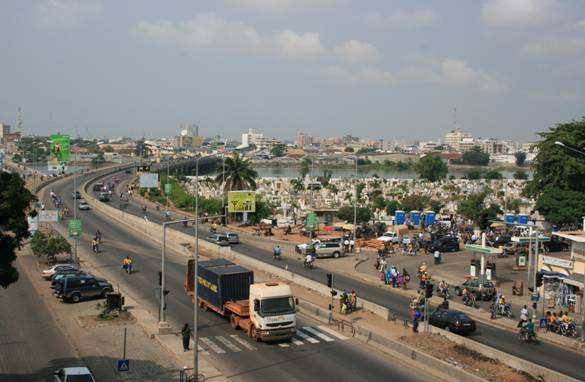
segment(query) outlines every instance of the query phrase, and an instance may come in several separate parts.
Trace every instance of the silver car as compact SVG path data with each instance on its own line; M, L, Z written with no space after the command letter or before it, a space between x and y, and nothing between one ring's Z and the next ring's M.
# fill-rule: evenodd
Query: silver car
M207 236L207 240L211 242L220 246L229 246L230 244L230 240L229 242L228 236L221 234L210 234Z
M239 244L239 237L237 233L229 232L225 234L228 238L230 244Z

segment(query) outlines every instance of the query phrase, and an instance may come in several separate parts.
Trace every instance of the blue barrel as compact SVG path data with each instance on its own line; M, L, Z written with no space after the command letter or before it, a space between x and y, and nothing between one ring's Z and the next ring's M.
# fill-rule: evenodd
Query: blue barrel
M416 226L420 225L420 212L418 211L411 211L410 214L410 220L412 225Z
M435 222L435 217L436 215L434 211L427 211L425 212L425 216L424 223L425 221L425 226L430 226L434 224Z
M405 222L405 212L403 211L397 211L399 210L395 211L395 224L398 225L403 225Z
M516 218L517 217L513 214L506 214L505 217L505 222L511 224L515 222Z
M519 214L518 217L518 223L521 224L528 224L528 216L524 214Z

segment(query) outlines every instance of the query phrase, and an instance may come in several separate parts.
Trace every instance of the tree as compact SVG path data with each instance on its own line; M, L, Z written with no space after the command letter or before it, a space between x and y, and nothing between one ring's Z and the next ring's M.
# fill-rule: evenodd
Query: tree
M485 153L479 146L474 146L472 149L464 153L462 157L462 164L481 166L487 166L490 159L489 154Z
M438 213L439 213L442 208L444 207L444 203L440 200L436 199L431 199L429 205L430 203L430 209L435 212Z
M521 170L517 170L513 175L514 179L521 180L526 180L528 179L528 175L525 171Z
M250 160L242 159L237 153L235 155L225 158L225 187L229 190L241 190L256 189L256 178L258 178L258 173L253 169ZM217 174L216 179L217 184L221 184L223 180L223 171Z
M96 156L92 159L92 163L96 169L100 164L101 164L105 162L105 160L103 152L99 151Z
M396 210L398 210L403 207L401 205L397 200L388 200L386 204L386 211L388 215L394 215Z
M480 229L485 230L489 225L489 220L496 220L498 214L501 214L502 212L499 206L493 204L488 207L486 207L484 202L487 195L486 191L478 193L472 194L459 202L457 212L466 218L471 220L475 223L479 225Z
M18 174L2 172L0 174L0 286L6 288L11 284L18 280L18 271L14 268L12 264L16 258L16 250L21 248L22 241L30 235L28 229L27 214L29 211L31 202L35 201L36 197L25 187L25 184ZM30 216L36 216L36 211L31 211Z
M466 178L472 180L476 180L481 179L482 175L482 171L477 169L474 169L467 173Z
M110 145L105 145L102 149L102 151L106 153L110 153L114 151L113 147Z
M339 219L352 223L354 219L354 206L346 206L339 209L336 215ZM372 211L368 208L362 207L358 207L356 212L356 220L358 224L362 223L366 223L370 221L372 217Z
M31 248L34 254L39 257L41 256L45 256L49 262L55 262L56 256L63 253L70 254L72 249L70 244L64 237L59 234L51 235L47 236L40 231L37 231L33 236L31 240Z
M372 147L362 147L357 151L357 155L359 155L371 153L376 152L376 149Z
M353 153L354 152L354 148L350 146L346 146L348 147L345 147L344 152L349 152Z
M495 170L491 170L487 172L486 171L485 178L487 180L498 180L503 178L503 176L499 171Z
M286 145L280 143L273 146L270 151L271 155L275 156L276 157L283 157L286 151Z
M312 163L310 159L308 158L304 158L301 163L301 166L299 170L299 174L301 179L303 179L307 176L306 175L310 173L310 166Z
M299 192L305 189L304 183L302 179L293 179L290 181L294 191L297 192Z
M331 170L329 169L324 169L323 174L322 176L318 177L317 181L318 180L325 188L329 184L333 174Z
M447 166L438 156L427 155L420 159L415 165L415 170L418 174L420 178L428 180L433 182L446 177L448 170Z
M273 211L269 204L262 200L256 200L255 212L251 213L248 213L248 218L250 223L255 225L260 223L262 219L267 219L273 215Z
M555 144L557 140L568 146L580 149L585 146L585 117L580 120L562 123L550 128L548 132L543 132L539 134L544 139L537 144L538 152L534 161L534 172L532 180L527 183L523 193L536 199L536 207L544 216L546 220L559 224L579 224L583 215L581 207L576 206L576 202L585 199L585 157L566 148Z
M402 207L405 211L421 211L428 207L430 203L430 198L427 196L413 195L409 195L404 197L400 200Z
M524 152L517 152L516 151L515 156L516 165L520 167L524 166L526 159L526 153Z

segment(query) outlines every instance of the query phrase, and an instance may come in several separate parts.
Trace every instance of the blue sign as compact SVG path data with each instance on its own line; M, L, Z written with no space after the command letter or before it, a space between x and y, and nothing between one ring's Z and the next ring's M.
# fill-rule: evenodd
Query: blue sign
M117 360L117 368L118 372L125 372L129 371L129 360L127 359L121 359Z

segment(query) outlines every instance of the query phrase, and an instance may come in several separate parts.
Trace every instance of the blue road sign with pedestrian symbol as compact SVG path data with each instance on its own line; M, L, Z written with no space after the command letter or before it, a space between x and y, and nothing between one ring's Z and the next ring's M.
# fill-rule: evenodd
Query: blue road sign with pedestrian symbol
M129 360L127 359L121 359L117 360L117 368L118 372L125 372L129 371Z

